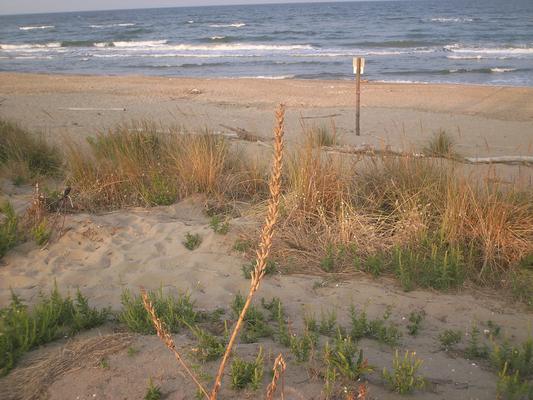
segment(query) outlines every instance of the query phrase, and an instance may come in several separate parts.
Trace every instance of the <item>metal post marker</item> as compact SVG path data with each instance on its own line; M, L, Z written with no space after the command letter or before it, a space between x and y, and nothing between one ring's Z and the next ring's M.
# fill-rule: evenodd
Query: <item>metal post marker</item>
M354 57L353 60L354 72L356 76L356 135L360 137L360 90L361 76L364 72L365 59L361 57Z

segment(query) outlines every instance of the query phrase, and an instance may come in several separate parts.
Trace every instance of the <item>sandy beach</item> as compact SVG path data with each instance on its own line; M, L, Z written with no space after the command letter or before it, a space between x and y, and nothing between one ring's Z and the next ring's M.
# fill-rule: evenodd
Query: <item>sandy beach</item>
M130 76L83 76L0 73L0 116L21 123L28 128L48 133L53 139L62 134L78 137L88 136L122 122L147 119L166 125L183 125L191 129L208 128L216 132L227 131L222 125L245 129L263 138L270 137L272 113L277 104L284 103L288 107L287 134L289 140L295 140L301 132L301 117L307 124L330 126L333 122L344 144L371 144L379 147L389 145L398 148L419 150L441 128L456 139L459 152L466 156L533 155L533 88L454 85L363 83L361 99L362 104L361 137L354 136L355 116L355 82L349 81L238 79L188 79Z
M131 120L152 120L164 127L175 125L229 134L240 128L270 142L274 110L280 102L287 106L286 138L289 146L298 147L303 124L334 127L343 145L369 144L377 148L391 147L403 151L420 151L438 130L445 130L456 142L456 150L465 156L533 156L533 88L451 85L363 83L361 137L354 136L355 88L352 81L232 79L185 79L130 76L88 76L0 73L0 119L13 121L32 131L44 133L52 142L61 144L65 137L81 140ZM205 198L199 195L165 206L89 213L85 211L66 215L64 236L42 247L30 242L15 247L0 262L0 307L8 304L12 289L31 304L56 284L63 291L74 293L77 287L90 299L92 306L120 309L122 289L163 289L171 293L189 292L199 308L209 310L230 303L237 292L245 293L250 282L242 277L241 266L249 261L232 247L243 231L257 223L257 213L245 213L232 220L229 235L214 234L204 210ZM502 327L502 335L515 343L528 339L533 321L532 310L492 291L468 285L450 294L429 290L404 291L390 278L375 279L362 273L355 276L328 278L320 275L275 275L266 279L257 298L279 297L284 302L293 328L301 331L303 313L335 310L339 324L348 324L351 303L374 319L393 309L391 321L403 331L401 349L415 350L424 361L421 372L429 382L427 390L414 394L415 399L495 399L497 378L484 361L464 359L457 353L439 350L438 335L447 328L463 332L465 347L472 326L481 326L484 339L491 333L488 321ZM123 328L111 323L72 338L66 338L25 355L18 368L0 381L0 399L39 398L62 399L130 399L143 397L148 377L153 377L170 399L193 399L195 390L156 336L128 335L122 347L106 350L108 367L100 368L101 359L87 357L63 373L42 378L38 394L20 386L26 372L45 360L62 359L72 346L82 345L95 338L123 334ZM304 365L291 361L286 378L286 399L320 399L322 379ZM402 396L389 392L378 375L384 366L390 367L392 348L384 344L365 338L360 343L378 374L369 378L371 399L398 399ZM11 201L17 211L25 210L33 197L31 185L17 186L5 179L1 186L4 199ZM531 185L531 165L469 167L483 175L491 168L502 172L509 179ZM423 331L417 338L405 333L411 311L424 312ZM260 341L267 353L265 365L270 366L278 352L287 350L268 338ZM187 233L200 234L204 240L196 251L188 251L182 244ZM175 335L179 347L186 355L195 342L192 334ZM254 392L233 393L227 384L220 398L252 398ZM257 353L255 344L239 344L238 354L247 358ZM213 375L216 362L203 367ZM128 347L139 351L132 357ZM270 156L269 146L261 148Z

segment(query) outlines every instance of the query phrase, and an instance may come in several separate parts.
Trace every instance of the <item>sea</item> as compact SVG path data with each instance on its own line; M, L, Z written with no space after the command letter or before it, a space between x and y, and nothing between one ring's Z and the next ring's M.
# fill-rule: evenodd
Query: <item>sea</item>
M9 71L72 74L149 75L175 77L207 77L281 79L354 79L352 57L365 57L364 79L387 82L452 83L491 85L533 86L533 0L407 0L403 1L377 1L189 7L0 16L0 71Z

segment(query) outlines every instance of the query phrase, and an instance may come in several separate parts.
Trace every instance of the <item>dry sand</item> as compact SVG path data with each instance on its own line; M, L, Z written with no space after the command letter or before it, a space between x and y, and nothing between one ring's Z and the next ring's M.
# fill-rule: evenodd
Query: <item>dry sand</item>
M365 84L363 90L363 134L359 139L353 135L353 88L351 82L171 79L138 77L102 77L11 74L1 73L0 78L0 117L15 120L30 128L43 130L56 139L61 135L89 136L118 122L144 118L196 127L204 125L221 132L220 124L243 128L266 138L270 136L272 109L281 100L289 106L288 140L297 141L299 117L339 116L306 120L329 123L333 119L345 143L371 143L420 148L436 129L444 128L457 137L462 153L472 155L533 155L533 88L470 87L447 85L411 85ZM95 306L119 309L122 288L136 290L142 285L150 289L163 288L173 293L189 291L200 308L211 309L224 304L227 309L235 293L247 291L249 282L242 277L241 266L247 261L231 249L240 229L251 222L245 218L234 219L229 235L214 235L202 210L202 199L195 198L167 207L127 210L96 215L82 214L67 215L65 235L41 250L31 243L20 245L6 256L0 263L0 307L8 303L11 288L31 303L36 301L40 292L48 291L56 281L61 290L73 292L79 287ZM280 297L285 305L294 328L301 331L303 311L336 311L340 322L347 326L350 303L366 309L370 318L378 318L391 306L393 319L403 330L402 349L415 350L424 361L421 373L431 380L430 390L414 395L419 399L494 399L497 375L484 364L440 351L437 336L445 329L458 329L466 333L474 324L483 328L489 319L498 324L513 343L522 341L531 333L533 314L520 306L471 289L455 294L445 294L426 291L403 292L391 281L375 281L366 277L332 282L309 276L274 276L266 279L257 298ZM89 359L67 374L51 380L43 389L50 399L130 399L143 398L149 376L162 387L167 399L194 399L194 389L180 371L170 354L155 337L133 336L131 346L140 351L131 358L124 347L108 356L109 368L102 368ZM278 351L282 351L290 362L287 374L287 399L320 399L321 383L301 365L296 364L288 351L268 340L263 342L269 366ZM385 389L378 373L385 366L390 367L393 349L364 339L361 344L369 361L377 369L370 379L371 399L400 399ZM65 339L26 355L21 365L35 365L38 359L65 356L72 344ZM2 189L19 210L30 202L31 191L2 182ZM406 333L407 317L413 309L426 312L420 335L414 339ZM185 249L182 242L187 232L201 234L204 239L200 248L192 252ZM9 376L0 380L0 400L12 393L17 370ZM108 325L83 334L71 340L80 341L111 333L115 326ZM192 343L189 336L177 335L176 340L186 355ZM72 111L70 107L85 108L120 108L126 111ZM222 398L251 398L258 394L237 394L226 389ZM250 356L257 347L253 345L239 345L237 353ZM211 363L204 367L212 373L217 363Z

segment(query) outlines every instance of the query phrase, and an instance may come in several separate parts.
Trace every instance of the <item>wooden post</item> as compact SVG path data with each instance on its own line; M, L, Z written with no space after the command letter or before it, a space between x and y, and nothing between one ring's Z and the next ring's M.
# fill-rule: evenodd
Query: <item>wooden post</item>
M358 57L356 63L356 135L360 137L360 93L361 73L361 59L362 58Z

